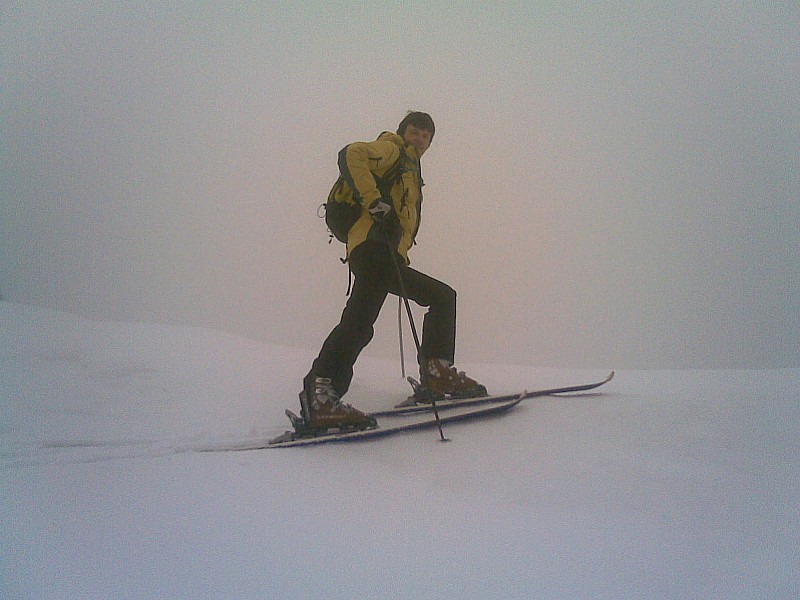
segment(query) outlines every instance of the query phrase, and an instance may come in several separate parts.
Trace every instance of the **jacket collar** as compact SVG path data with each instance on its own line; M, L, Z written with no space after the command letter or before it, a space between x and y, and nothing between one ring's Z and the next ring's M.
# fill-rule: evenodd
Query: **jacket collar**
M390 131L385 131L377 138L380 140L384 140L391 141L404 151L407 156L413 160L418 162L420 159L417 149L411 144L406 144L402 137L398 134Z

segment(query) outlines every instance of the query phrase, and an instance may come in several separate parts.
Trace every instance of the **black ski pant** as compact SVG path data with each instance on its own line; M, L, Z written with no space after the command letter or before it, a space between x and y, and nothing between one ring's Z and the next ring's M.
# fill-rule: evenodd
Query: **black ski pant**
M354 276L351 293L342 314L340 323L330 332L308 376L330 377L334 387L342 396L348 391L353 375L353 367L360 353L373 338L375 322L388 294L401 295L394 259L398 262L405 290L410 300L428 309L423 322L420 361L424 357L454 360L456 327L456 292L448 285L407 266L399 255L393 256L387 245L369 239L354 249L349 258L350 268Z

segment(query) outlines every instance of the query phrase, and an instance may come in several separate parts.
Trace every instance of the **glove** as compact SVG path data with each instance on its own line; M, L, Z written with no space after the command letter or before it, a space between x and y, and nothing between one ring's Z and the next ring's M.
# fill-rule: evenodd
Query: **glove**
M392 205L382 199L374 200L367 209L372 218L376 223L380 223L386 220L388 216L394 212Z
M402 237L402 229L398 215L390 203L383 199L379 199L372 202L367 210L371 216L375 224L374 229L379 239L386 241L390 246L395 247L398 245Z

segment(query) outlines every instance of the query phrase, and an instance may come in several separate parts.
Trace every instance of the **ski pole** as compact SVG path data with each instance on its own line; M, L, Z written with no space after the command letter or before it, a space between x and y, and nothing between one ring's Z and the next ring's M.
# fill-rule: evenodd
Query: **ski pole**
M405 305L413 337L417 351L418 362L423 363L425 358L422 354L421 344L418 336L411 309L410 304L403 280L400 268L396 254L393 249L389 239L388 232L384 230L384 236L386 243L387 250L390 254L396 273L400 294ZM431 395L431 403L437 427L440 434L440 441L444 442L451 441L444 435L434 395Z
M406 379L405 363L404 342L402 327L402 298L398 297L398 327L399 345L400 353L401 371L401 375L402 379Z

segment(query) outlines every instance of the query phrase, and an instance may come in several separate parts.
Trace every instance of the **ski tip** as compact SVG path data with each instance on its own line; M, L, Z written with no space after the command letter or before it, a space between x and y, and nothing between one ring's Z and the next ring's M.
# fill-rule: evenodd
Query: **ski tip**
M606 383L610 381L614 378L615 374L615 372L613 369L608 376L604 381L604 383Z

